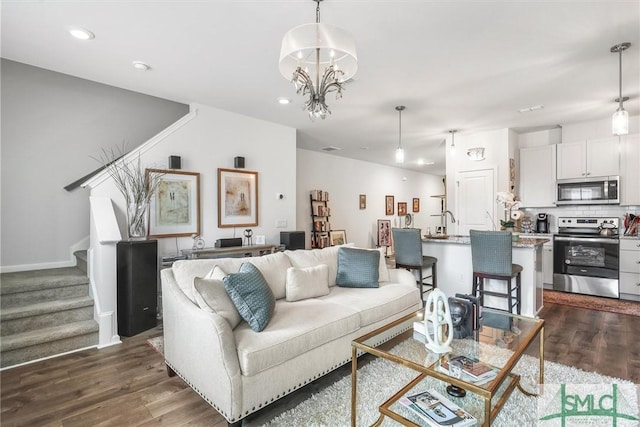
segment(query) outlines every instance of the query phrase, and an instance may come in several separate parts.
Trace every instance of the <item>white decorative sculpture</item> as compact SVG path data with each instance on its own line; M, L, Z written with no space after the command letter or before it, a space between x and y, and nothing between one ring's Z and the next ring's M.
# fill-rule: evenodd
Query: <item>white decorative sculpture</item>
M430 292L426 302L424 319L425 325L426 347L430 350L436 353L446 353L452 351L449 345L453 339L453 328L449 305L446 295L440 289L435 289ZM433 328L429 328L428 322L431 322ZM445 335L445 325L446 327L446 338Z

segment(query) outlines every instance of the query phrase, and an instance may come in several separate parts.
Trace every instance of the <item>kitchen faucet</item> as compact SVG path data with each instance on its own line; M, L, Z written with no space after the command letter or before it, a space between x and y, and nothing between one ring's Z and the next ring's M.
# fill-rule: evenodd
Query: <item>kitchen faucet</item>
M450 215L451 221L452 223L456 223L456 220L453 214L450 210L447 210L441 214L443 215L441 216L445 217L447 213Z

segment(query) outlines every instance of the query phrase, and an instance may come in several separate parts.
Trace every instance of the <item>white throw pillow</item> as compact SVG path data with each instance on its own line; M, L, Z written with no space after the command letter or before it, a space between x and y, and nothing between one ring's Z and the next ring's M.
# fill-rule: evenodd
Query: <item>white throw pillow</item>
M297 301L305 299L323 296L329 294L329 267L325 264L321 264L313 267L301 268L291 267L287 269L286 282L286 301L291 302Z
M375 249L380 252L379 275L379 282L386 282L390 281L390 276L386 262L385 253L385 247Z
M226 274L219 266L215 266L207 276L206 278L195 277L193 284L193 294L197 305L205 311L217 313L227 320L233 330L242 321L242 317L225 289L222 279Z
M222 280L227 274L220 266L216 265L215 265L211 271L203 278L206 279L211 279Z

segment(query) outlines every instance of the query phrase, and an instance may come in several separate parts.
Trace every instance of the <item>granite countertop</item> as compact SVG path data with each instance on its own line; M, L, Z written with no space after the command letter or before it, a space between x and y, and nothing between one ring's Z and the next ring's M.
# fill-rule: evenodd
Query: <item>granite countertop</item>
M435 235L423 237L422 241L426 243L446 243L470 245L470 236L454 235L446 236L446 238ZM513 243L513 247L522 248L541 246L545 243L550 241L550 239L541 237L536 238L528 237L522 237L517 241Z

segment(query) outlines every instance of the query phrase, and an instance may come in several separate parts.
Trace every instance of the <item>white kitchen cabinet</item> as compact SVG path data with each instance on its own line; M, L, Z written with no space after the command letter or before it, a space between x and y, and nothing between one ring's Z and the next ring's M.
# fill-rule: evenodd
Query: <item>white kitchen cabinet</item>
M542 259L543 283L546 285L553 285L553 242L551 241L543 244Z
M620 171L620 151L618 137L612 137L603 139L582 141L578 142L566 142L557 145L557 179L581 178L619 175Z
M620 204L624 206L635 205L640 205L640 134L628 135L621 138L621 160L620 183Z
M556 145L544 145L528 148L524 148L520 149L520 162L519 166L520 176L520 184L519 182L521 205L523 207L553 207L555 202L556 160Z
M640 239L626 239L624 238L620 240L620 299L640 300Z

